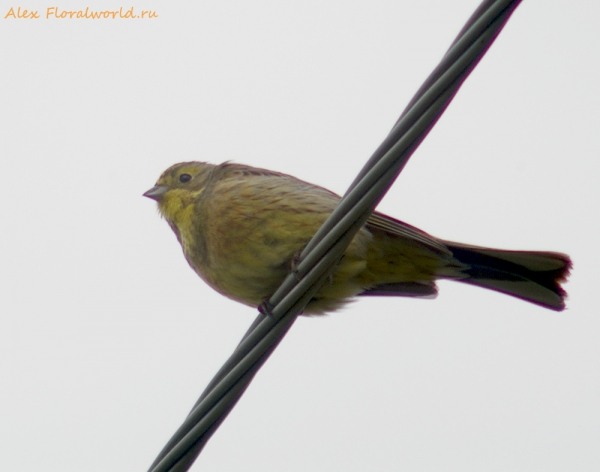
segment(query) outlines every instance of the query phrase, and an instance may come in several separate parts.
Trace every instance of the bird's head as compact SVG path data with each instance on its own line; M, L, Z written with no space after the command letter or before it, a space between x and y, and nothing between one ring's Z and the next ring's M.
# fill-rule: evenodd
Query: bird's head
M192 216L193 204L205 189L211 173L215 166L211 164L200 162L184 162L172 166L163 172L153 188L142 195L157 201L160 214L172 225L179 227L186 224Z

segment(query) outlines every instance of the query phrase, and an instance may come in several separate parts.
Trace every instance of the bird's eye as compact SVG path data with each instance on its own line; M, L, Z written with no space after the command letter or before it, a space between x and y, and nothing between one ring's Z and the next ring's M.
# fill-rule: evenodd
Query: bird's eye
M185 173L179 176L179 180L181 183L185 183L189 182L192 178L193 177L189 174Z

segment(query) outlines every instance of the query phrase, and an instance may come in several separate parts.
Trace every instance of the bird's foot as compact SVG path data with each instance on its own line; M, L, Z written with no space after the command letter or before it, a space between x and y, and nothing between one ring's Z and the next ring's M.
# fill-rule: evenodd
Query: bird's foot
M301 259L300 257L302 252L303 251L299 250L293 255L291 262L290 263L290 272L296 279L298 281L301 279L298 268L299 263L300 265Z
M274 307L274 305L269 302L269 297L265 297L262 302L258 307L258 311L262 314L271 318L273 318L273 314L272 311Z

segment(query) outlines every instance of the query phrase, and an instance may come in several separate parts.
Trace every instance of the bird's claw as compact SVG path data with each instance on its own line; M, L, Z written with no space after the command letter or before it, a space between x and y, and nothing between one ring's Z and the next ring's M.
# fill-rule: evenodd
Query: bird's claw
M299 274L298 266L301 261L300 257L302 252L303 251L299 250L293 255L291 262L290 263L290 273L295 277L298 282L301 278Z
M265 297L262 302L258 307L258 311L262 314L271 318L273 318L273 314L272 311L274 307L274 305L269 302L269 297Z

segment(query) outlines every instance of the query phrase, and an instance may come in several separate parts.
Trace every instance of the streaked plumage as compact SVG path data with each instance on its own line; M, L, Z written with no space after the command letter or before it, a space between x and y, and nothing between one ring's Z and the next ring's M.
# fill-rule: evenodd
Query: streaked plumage
M225 296L250 306L258 306L273 293L290 271L294 257L304 247L337 205L340 197L322 188L281 173L230 163L215 165L199 162L175 164L162 174L155 187L143 195L158 201L158 208L177 236L189 264L206 283ZM336 310L358 295L432 296L437 293L435 279L451 279L499 291L554 310L563 310L565 293L559 284L567 277L571 264L567 255L552 252L506 251L465 245L437 239L411 226L379 213L374 213L352 241L335 270L330 282L325 284L305 309L304 314L319 314Z

